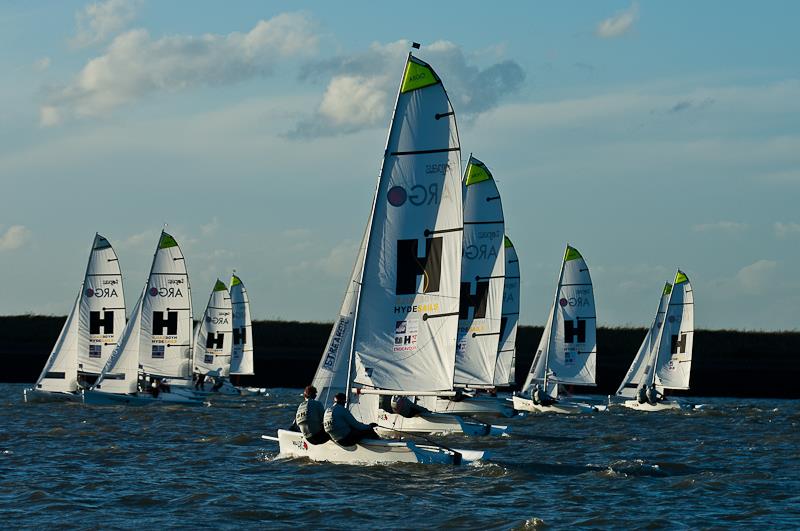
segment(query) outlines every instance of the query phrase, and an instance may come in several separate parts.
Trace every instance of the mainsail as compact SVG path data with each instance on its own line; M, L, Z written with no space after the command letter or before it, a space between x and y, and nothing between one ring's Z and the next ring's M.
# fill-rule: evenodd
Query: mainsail
M243 283L237 275L233 274L231 279L230 290L230 295L233 314L233 348L230 371L231 375L254 375L252 327L249 298Z
M75 392L78 387L77 360L78 356L79 312L81 297L80 293L76 299L44 368L35 385L34 389L51 392Z
M520 272L517 254L511 241L506 235L504 239L505 259L505 272L501 321L501 330L494 381L495 386L509 386L515 384L515 366L516 338L519 319L520 303Z
M217 279L201 321L197 324L194 341L194 372L203 375L207 374L211 371L215 371L221 376L228 376L230 371L233 342L232 308L230 295L227 288L223 282Z
M462 240L462 213L460 148L454 112L440 79L428 64L409 55L396 103L372 211L358 299L353 344L354 382L359 385L388 390L448 391L452 389L459 305Z
M192 314L190 289L183 255L175 239L167 233L162 231L152 264L148 280L121 338L95 387L99 391L115 393L136 393L139 369L152 376L177 378L189 381L191 373Z
M655 382L658 387L669 389L689 389L689 384L693 345L694 320L693 291L688 276L678 269L674 282L668 305L665 319L659 335L655 363Z
M501 199L493 176L484 163L470 156L463 182L463 245L459 315L454 384L458 387L493 387L501 328L501 319L505 270L504 221Z
M528 391L533 383L545 384L547 392L552 393L553 384L595 385L596 361L596 317L592 283L587 265L578 250L568 245L566 249L555 297L551 312L524 388Z
M96 233L86 272L82 293L80 308L80 327L78 357L78 368L80 372L99 375L117 344L125 324L125 307L121 273L117 256L107 239Z
M616 394L623 397L632 398L636 397L638 388L643 384L651 384L653 372L655 348L660 329L663 323L672 287L668 281L663 288L656 315L637 353Z

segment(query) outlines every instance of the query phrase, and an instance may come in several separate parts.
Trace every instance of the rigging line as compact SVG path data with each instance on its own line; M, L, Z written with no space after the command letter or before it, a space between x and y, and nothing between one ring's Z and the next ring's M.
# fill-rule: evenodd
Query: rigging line
M452 147L450 148L435 149L425 150L403 151L391 152L388 154L391 156L414 155L423 154L432 154L449 152L460 151L460 147Z

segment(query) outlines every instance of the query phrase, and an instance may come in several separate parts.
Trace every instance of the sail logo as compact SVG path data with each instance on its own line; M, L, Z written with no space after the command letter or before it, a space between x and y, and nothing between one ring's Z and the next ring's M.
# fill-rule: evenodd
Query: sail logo
M153 318L152 335L162 336L165 335L177 335L178 321L178 311L171 311L165 312L153 311Z
M462 256L470 260L479 259L484 260L497 259L497 250L496 246L484 244L480 245L475 245L471 244L464 247L462 252Z
M216 325L225 324L229 324L229 319L227 315L214 316L206 316L206 322Z
M111 311L103 311L103 317L101 318L101 311L90 311L89 322L89 333L92 335L97 335L102 333L110 335L114 333L114 313ZM103 332L100 331L102 327Z
M503 231L496 230L492 231L479 231L476 236L480 239L492 239L499 238L503 235Z
M224 348L224 342L225 334L222 332L215 333L211 332L208 332L205 345L207 349L220 349Z
M341 345L342 340L348 323L348 319L340 316L329 346L327 350L325 358L323 362L323 367L330 370L333 370Z
M561 307L582 308L587 307L592 305L592 299L590 290L586 289L578 290L573 296L560 298L559 303Z
M118 297L118 294L115 288L87 288L85 291L86 296L89 298L93 297L97 298L101 298Z
M687 342L687 335L683 332L680 337L676 334L671 336L671 353L673 354L684 353L686 352Z
M425 169L425 174L434 174L445 175L448 170L450 170L450 165L448 161L443 163L426 164Z
M119 282L119 281L115 279L110 279L112 280L105 280L102 282L104 286L105 285L109 285L114 286L118 284Z
M398 240L397 244L396 295L407 295L417 293L419 276L423 276L422 289L423 293L439 292L440 283L443 242L441 237L426 239L426 255L418 257L418 239Z
M394 343L393 352L404 352L415 351L416 349L418 326L419 321L416 318L411 320L396 321L394 339Z
M570 319L564 321L564 343L584 343L586 340L586 320L578 319L574 321Z
M154 297L157 296L171 298L184 297L180 288L170 287L153 287L149 289L149 294Z
M419 184L414 185L408 190L401 186L393 186L387 193L387 200L389 204L395 207L403 206L407 202L413 206L421 206L438 205L440 201L441 196L438 183L431 183L426 187Z
M462 282L460 286L459 319L463 320L469 318L469 309L473 308L473 319L485 318L488 300L489 286L489 281L481 281L476 283L476 288L474 296L471 292L472 282Z
M238 328L233 328L233 341L234 345L243 345L247 343L246 335L247 337L246 331L246 327L242 327Z

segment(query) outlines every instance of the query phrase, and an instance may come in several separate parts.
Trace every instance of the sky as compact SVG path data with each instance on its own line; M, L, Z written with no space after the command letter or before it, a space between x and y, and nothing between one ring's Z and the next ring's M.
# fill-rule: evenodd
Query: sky
M108 238L119 254L129 309L143 286L161 228L165 223L186 254L196 316L201 314L217 276L227 281L234 268L247 286L255 318L331 322L337 314L369 212L394 99L411 39L423 45L414 53L437 69L457 115L463 160L473 153L491 168L503 197L507 231L519 253L522 281L521 324L542 324L548 316L565 244L579 248L591 270L600 326L645 326L653 319L663 285L680 266L694 283L696 329L800 330L800 277L795 273L800 253L800 141L800 4L791 1L557 2L406 2L402 5L378 2L163 2L132 0L34 2L7 0L0 4L0 213L0 315L28 313L66 315L78 291L95 231Z

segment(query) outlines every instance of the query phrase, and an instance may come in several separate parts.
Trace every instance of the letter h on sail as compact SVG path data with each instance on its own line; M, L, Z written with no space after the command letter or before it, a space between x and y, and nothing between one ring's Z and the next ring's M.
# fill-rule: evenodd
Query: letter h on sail
M242 345L246 344L246 327L242 327L238 328L233 328L233 342L235 345L242 344Z
M212 349L210 348L222 349L224 345L224 332L219 332L215 334L214 332L208 332L206 342L206 348Z
M418 239L397 240L397 260L396 295L416 294L418 285L417 277L424 274L423 293L439 292L443 242L441 237L426 239L426 255L418 258Z
M680 341L677 334L671 336L671 353L677 354L680 348L680 353L686 353L686 334L680 334Z
M168 311L166 320L164 317L164 312L153 311L153 325L152 334L154 335L177 335L178 316L178 312ZM167 330L166 334L164 332L165 327Z
M489 281L477 282L476 292L473 296L471 293L471 282L462 282L460 285L460 298L459 319L468 319L468 312L470 307L474 308L474 318L485 318L489 288Z
M101 326L103 329L103 333L108 334L114 334L114 313L105 311L103 313L103 317L101 320L99 311L90 311L89 328L89 334L100 334Z
M577 324L571 320L564 320L564 343L574 343L577 336L577 343L584 343L586 339L586 321L581 319L576 319Z

